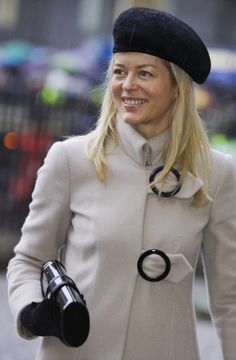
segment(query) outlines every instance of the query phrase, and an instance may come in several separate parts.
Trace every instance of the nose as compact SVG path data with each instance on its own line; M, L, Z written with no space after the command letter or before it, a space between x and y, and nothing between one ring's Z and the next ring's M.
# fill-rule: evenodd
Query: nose
M128 91L129 90L133 90L137 89L138 85L135 77L133 74L128 74L124 80L122 85L123 89Z

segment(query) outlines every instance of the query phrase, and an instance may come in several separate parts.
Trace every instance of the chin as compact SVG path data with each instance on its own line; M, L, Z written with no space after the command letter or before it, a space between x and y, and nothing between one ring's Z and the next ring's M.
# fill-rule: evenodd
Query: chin
M142 123L143 122L139 119L135 118L131 116L124 116L124 115L120 118L122 118L124 122L129 124L132 125L138 125Z

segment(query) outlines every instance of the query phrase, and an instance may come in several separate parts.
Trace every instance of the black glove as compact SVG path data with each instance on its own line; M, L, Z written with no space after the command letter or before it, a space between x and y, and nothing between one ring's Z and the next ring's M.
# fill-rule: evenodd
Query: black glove
M83 344L87 339L89 331L89 314L87 309L82 303L73 303L65 312L61 313L59 308L53 300L45 298L42 302L38 303L34 302L24 308L21 314L21 324L34 335L41 336L54 336L60 339L65 344L73 347L77 347Z
M53 303L52 299L45 299L39 303L33 302L29 305L24 308L21 314L21 318L20 320L22 325L34 335L41 336L53 336L60 337L59 330L59 318L60 320L59 310Z

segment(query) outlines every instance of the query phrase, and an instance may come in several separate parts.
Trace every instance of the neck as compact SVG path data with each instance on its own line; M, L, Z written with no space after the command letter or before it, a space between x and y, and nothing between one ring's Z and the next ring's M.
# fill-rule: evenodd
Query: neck
M141 125L132 125L135 130L146 139L149 139L159 134L160 134L165 131L168 127L169 126L161 126L157 128L156 129L156 125L155 127L139 124Z

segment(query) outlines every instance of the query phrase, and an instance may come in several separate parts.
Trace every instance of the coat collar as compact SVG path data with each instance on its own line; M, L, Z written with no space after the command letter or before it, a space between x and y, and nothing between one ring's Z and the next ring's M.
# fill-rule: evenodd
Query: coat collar
M150 166L153 168L156 166L163 165L162 155L169 138L169 129L168 129L157 135L147 140L141 135L131 126L120 119L117 119L117 130L119 135L120 145L121 149L133 160L138 164L142 166ZM182 199L189 199L203 186L203 182L198 178L194 177L191 173L188 172L180 190L174 197ZM176 185L176 179L171 173L163 190L166 191L171 191ZM148 187L148 192L153 194L152 189Z
M142 166L147 166L162 164L162 154L166 144L169 137L169 130L166 130L159 134L147 140L141 135L131 126L120 119L117 119L117 129L119 136L120 146L125 153L137 163Z

